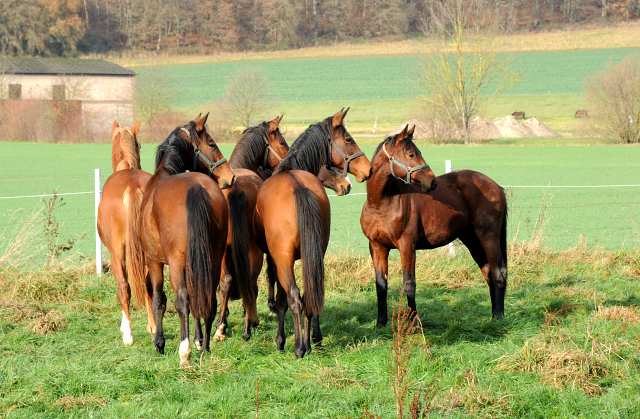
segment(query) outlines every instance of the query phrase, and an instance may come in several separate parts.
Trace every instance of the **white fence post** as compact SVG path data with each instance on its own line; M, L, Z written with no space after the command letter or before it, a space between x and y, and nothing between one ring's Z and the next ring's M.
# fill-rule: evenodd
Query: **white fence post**
M449 244L449 254L451 257L455 257L455 248L453 242L452 242L450 243ZM451 162L450 160L446 160L445 163L445 169L446 173L448 173L452 171L452 167Z
M102 243L97 230L97 223L98 209L101 198L101 169L95 169L95 220L96 248L96 270L98 275L101 275L103 270L102 259Z

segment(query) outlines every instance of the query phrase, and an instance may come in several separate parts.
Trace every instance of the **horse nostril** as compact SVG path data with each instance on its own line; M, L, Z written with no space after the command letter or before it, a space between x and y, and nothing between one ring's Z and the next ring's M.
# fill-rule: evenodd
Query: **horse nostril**
M434 179L431 183L431 190L435 190L437 186L437 181Z

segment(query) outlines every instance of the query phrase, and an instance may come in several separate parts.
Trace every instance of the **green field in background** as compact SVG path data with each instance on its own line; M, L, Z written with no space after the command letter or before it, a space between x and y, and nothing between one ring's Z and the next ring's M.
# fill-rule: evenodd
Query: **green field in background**
M444 160L451 159L454 169L472 169L485 173L507 189L510 199L509 237L527 241L533 233L542 202L547 206L544 245L558 250L573 247L582 239L588 246L597 246L614 250L639 246L640 238L636 217L640 202L640 187L578 188L520 188L516 186L576 186L640 184L640 148L631 146L514 146L476 145L472 146L421 146L425 158L437 175L444 174ZM0 153L3 157L3 164L0 168L0 197L48 194L58 187L58 193L91 192L94 188L94 168L101 168L103 184L111 173L110 144L56 144L0 143ZM365 199L365 186L354 181L354 188L348 197L330 197L332 208L332 226L330 251L367 252L367 241L361 231L359 222L360 212ZM62 224L60 231L62 240L85 232L87 236L78 243L77 250L87 255L94 255L94 196L90 193L63 197L66 204L56 214ZM16 199L0 199L0 232L5 231L5 236L19 226L33 209L42 207L39 197ZM151 172L156 145L144 144L142 150L142 167ZM224 144L221 148L226 157L230 155L232 147ZM375 148L363 145L363 150L370 156Z

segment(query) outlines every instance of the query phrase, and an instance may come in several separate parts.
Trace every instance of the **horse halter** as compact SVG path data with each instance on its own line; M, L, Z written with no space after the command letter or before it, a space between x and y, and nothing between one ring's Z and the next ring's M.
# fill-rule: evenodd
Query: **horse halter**
M341 155L344 159L345 163L342 175L343 177L347 177L349 164L351 161L365 154L362 150L358 152L349 156L348 157L339 146L334 142L330 140L328 146L328 154L329 158L327 168L331 169L332 153L332 146L336 148L336 149Z
M197 168L198 157L201 157L209 167L208 177L212 177L214 170L221 165L228 161L223 157L222 159L214 163L213 163L202 153L198 147L195 147L194 152L194 160L192 172L195 172ZM180 129L189 135L189 138L191 138L191 134L189 130L184 127Z
M407 184L411 184L411 173L412 173L425 168L431 167L426 163L422 165L413 167L409 167L401 163L388 153L386 149L386 143L384 143L382 149L388 158L390 162L390 168L392 176L402 181ZM394 171L394 164L405 170L407 174L406 180L396 175Z
M280 164L283 160L283 159L276 151L273 147L271 147L268 141L265 137L262 138L265 140L265 144L266 148L265 150L263 163L262 165L263 169L267 169L267 165L269 156L269 152L273 153L273 154L278 160Z

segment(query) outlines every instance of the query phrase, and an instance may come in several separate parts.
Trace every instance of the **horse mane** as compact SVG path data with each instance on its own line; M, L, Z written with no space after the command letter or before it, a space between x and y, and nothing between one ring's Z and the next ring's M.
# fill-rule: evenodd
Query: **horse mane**
M229 159L229 163L233 169L240 168L249 168L256 157L263 155L266 149L266 142L268 141L269 123L265 121L258 125L245 129L240 139L234 149Z
M328 117L325 120L309 126L292 144L286 156L275 171L278 172L289 170L304 170L312 173L317 176L322 166L328 164L328 153L327 149L328 141L331 137L331 133L328 127L331 127L333 117ZM338 129L344 130L342 124Z
M137 140L129 128L117 128L112 135L112 163L115 172L116 171L127 169L141 169L139 150ZM118 133L120 133L120 140L116 142L115 138Z
M184 155L196 140L194 134L196 130L194 121L191 121L188 125L190 134L191 142L187 142L177 134L181 130L182 126L176 127L174 130L163 143L158 146L156 153L155 166L157 170L162 162L163 168L173 174L182 173L187 170L186 164L183 158Z
M395 134L397 135L390 136L388 137L379 144L373 154L371 161L375 158L378 153L382 148L383 145L387 143L395 147L396 143L396 140L399 134ZM405 137L404 147L406 147L410 144L413 144L413 139L406 139Z

